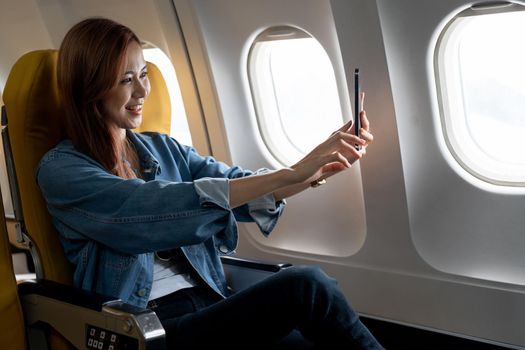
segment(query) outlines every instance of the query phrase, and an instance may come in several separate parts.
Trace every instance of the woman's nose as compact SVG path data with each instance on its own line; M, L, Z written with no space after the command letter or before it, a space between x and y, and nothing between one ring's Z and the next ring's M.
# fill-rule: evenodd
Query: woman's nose
M140 97L138 98L145 97L147 93L147 90L146 83L140 79L136 79L135 81L133 94L135 98L136 97Z

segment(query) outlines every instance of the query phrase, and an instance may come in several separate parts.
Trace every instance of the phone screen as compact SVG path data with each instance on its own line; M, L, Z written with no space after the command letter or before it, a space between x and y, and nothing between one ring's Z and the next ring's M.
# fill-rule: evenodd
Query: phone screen
M361 90L360 85L360 75L359 68L356 68L354 72L354 132L356 136L359 136L359 131L361 127L360 116L361 107L360 94ZM359 150L360 149L360 145L355 144L355 148Z

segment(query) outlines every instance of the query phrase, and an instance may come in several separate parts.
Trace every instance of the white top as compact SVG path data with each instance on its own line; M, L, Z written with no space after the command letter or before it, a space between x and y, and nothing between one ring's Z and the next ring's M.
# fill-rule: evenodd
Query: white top
M155 254L153 282L149 300L156 299L182 289L197 286L199 282L190 272L192 268L179 248L170 260L166 261L158 258L157 254Z

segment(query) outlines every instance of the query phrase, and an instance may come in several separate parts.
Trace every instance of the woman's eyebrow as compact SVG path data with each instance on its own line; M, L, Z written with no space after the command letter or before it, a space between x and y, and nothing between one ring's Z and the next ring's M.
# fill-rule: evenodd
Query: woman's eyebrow
M121 75L134 74L134 71L133 71L130 70L125 72ZM140 71L142 72L143 71L147 69L147 65L145 65Z

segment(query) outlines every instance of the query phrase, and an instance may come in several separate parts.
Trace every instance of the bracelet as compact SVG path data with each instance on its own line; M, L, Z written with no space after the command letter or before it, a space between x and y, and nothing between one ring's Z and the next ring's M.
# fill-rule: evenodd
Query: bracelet
M312 181L310 184L311 187L314 188L315 188L327 183L327 180L325 179L317 179L319 180Z

